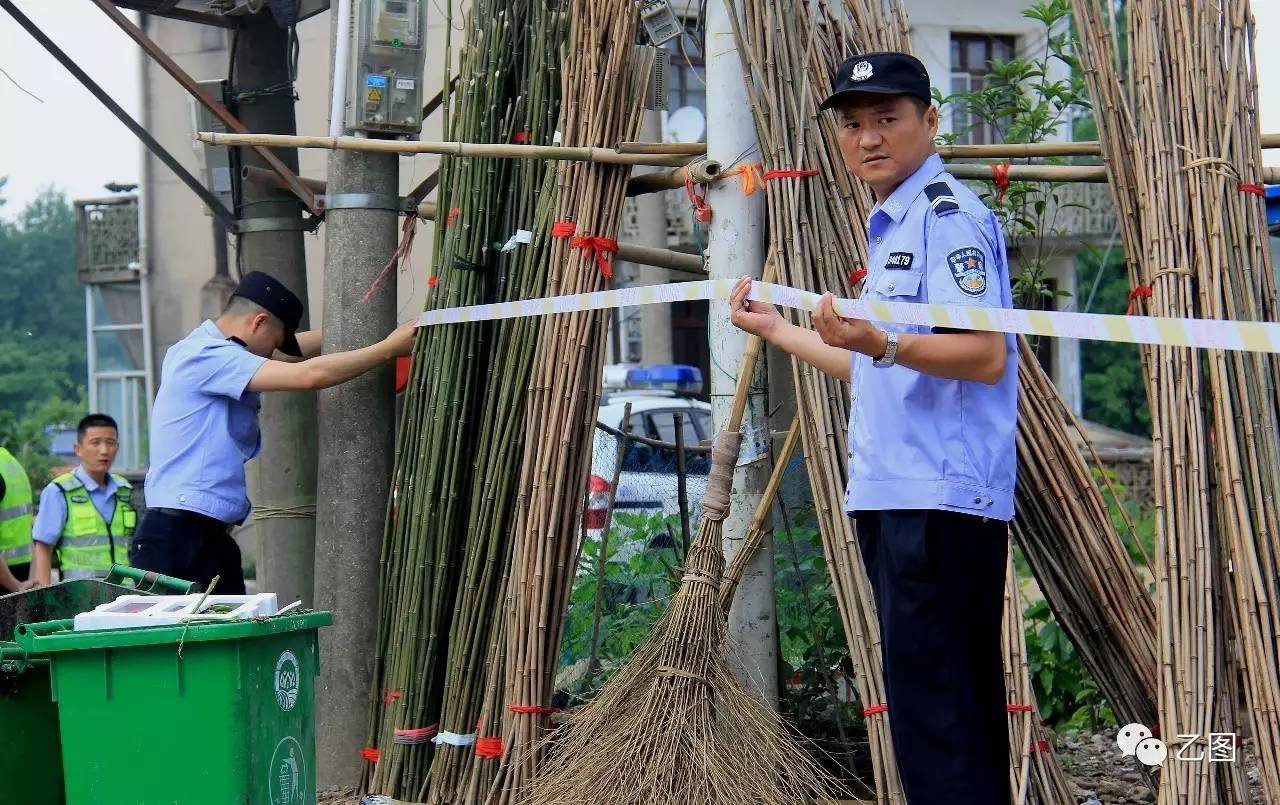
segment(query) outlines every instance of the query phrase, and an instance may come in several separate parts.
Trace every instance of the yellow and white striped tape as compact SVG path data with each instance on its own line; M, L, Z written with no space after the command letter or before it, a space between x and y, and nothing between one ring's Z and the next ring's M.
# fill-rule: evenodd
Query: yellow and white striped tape
M1080 313L897 302L857 299L836 299L836 310L843 316L888 323L1143 344L1211 348L1280 353L1280 323ZM737 279L718 279L624 288L598 292L433 310L420 315L418 326L484 321L685 301L727 299ZM796 309L814 311L822 295L781 285L754 281L750 298Z

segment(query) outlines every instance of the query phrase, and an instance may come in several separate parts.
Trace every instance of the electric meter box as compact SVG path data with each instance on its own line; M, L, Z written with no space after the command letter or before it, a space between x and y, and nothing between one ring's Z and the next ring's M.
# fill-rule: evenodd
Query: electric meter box
M356 0L353 17L345 124L349 130L399 135L416 135L420 132L423 105L422 76L424 72L427 0Z

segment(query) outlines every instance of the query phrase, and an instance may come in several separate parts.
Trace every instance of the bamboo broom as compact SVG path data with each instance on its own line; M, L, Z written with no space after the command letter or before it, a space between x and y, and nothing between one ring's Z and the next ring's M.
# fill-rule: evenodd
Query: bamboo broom
M724 567L722 530L741 441L741 422L762 340L752 335L747 341L728 419L716 439L698 534L687 558L681 585L662 620L593 702L570 714L542 771L519 801L524 805L671 805L676 802L703 805L738 805L743 802L793 803L830 800L838 785L800 747L778 716L742 689L734 676L727 648L727 625L718 595Z

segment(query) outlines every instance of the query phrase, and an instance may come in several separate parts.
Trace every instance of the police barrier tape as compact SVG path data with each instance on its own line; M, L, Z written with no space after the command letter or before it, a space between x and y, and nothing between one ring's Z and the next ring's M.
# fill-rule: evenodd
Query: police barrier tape
M1169 346L1197 347L1280 353L1280 323L1043 311L858 299L836 299L836 309L842 316L886 323ZM685 301L727 300L737 279L718 279L633 287L588 293L424 311L418 319L419 326L494 320ZM822 295L781 285L755 281L749 298L782 306L811 311L815 309Z

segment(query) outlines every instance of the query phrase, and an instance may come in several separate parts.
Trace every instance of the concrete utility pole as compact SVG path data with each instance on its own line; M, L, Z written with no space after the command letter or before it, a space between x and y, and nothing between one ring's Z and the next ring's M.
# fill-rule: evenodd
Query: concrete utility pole
M394 459L394 378L391 363L343 384L320 392L319 407L321 473L317 511L316 607L334 612L335 623L320 634L321 660L317 708L317 765L319 787L357 784L361 773L360 749L365 739L369 693L372 682L378 615L380 549ZM360 302L397 245L397 213L392 209L329 208L326 214L326 256L324 282L324 353L363 347L381 340L396 327L396 287L394 271L368 302ZM398 156L334 150L328 161L328 195L373 194L394 198L398 191Z
M758 161L760 157L754 125L742 77L744 68L735 42L726 0L710 0L707 10L706 45L707 119L716 123L708 126L708 157L732 166L737 160ZM747 567L733 603L729 624L729 642L742 664L737 671L742 682L769 706L777 708L777 630L774 601L772 537L767 534L759 552ZM745 197L738 182L730 180L713 185L706 195L713 211L709 241L711 278L761 276L765 258L763 193ZM765 361L759 361L744 419L742 452L734 478L730 513L724 525L726 555L730 561L738 549L771 472L765 390ZM719 425L727 418L747 336L731 324L727 301L715 300L710 303L709 332L712 359L711 384L714 419Z
M262 397L262 449L253 467L251 500L255 503L254 524L258 538L257 577L258 589L277 593L282 604L301 599L307 607L312 604L315 535L316 467L316 405L314 392L273 392ZM237 95L239 118L250 131L296 134L296 124L288 32L277 25L271 13L266 9L245 18L235 48L233 92ZM243 271L262 270L274 276L306 302L308 293L300 200L288 191L264 183L244 182L241 219L248 230L239 236L239 263ZM275 153L295 174L298 170L297 149L275 149ZM266 163L248 147L239 150L244 165L266 168ZM310 328L306 312L300 328Z

